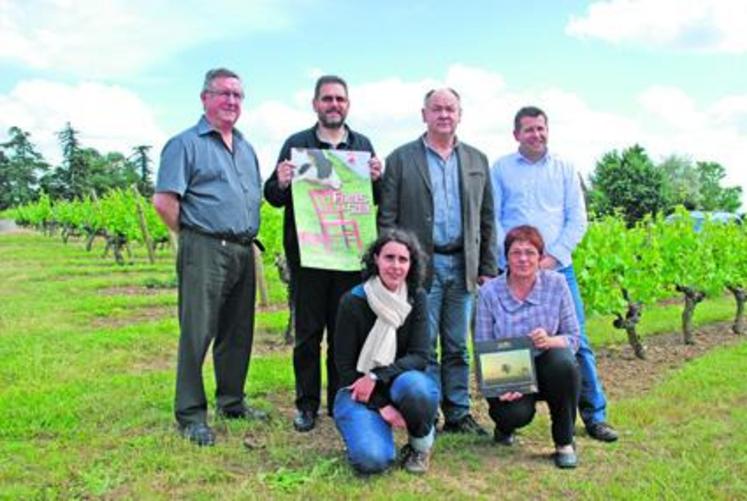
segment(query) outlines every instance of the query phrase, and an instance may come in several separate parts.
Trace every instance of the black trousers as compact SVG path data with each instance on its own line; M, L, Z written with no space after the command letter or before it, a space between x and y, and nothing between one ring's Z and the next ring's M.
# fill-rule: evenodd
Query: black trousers
M580 376L574 354L567 348L549 349L535 359L539 393L524 395L521 399L510 402L503 402L496 398L488 398L489 413L500 432L507 434L530 423L534 417L537 400L545 400L549 407L552 425L552 436L555 444L559 446L570 445L573 441L576 410L580 389Z
M326 370L327 374L327 413L332 416L334 400L339 386L339 378L334 361L334 347L333 343L338 305L342 295L362 281L360 272L337 271L299 267L294 267L291 271L291 279L293 283L293 300L296 314L295 323L295 340L293 352L293 363L296 386L296 398L295 402L297 409L315 412L319 409L321 398L321 343L326 328L327 338Z
M228 242L184 229L180 231L177 264L179 288L179 313L180 333L176 381L175 416L180 425L203 422L207 419L207 404L201 368L208 349L213 340L213 358L216 383L216 406L225 410L238 410L243 406L245 381L248 371L253 340L255 293L255 270L252 246Z

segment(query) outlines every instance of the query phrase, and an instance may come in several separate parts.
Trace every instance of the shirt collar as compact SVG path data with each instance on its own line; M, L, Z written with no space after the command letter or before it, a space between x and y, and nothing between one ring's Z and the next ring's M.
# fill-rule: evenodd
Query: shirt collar
M315 137L318 142L322 144L326 144L339 150L341 146L350 147L349 142L351 138L351 133L350 129L347 124L343 124L345 134L341 142L336 145L331 144L320 137L319 130L319 123L317 122L313 127L313 132Z
M542 303L543 292L545 285L542 272L538 272L534 285L528 296L521 302L512 294L508 285L508 272L499 277L498 288L498 299L506 310L511 313L516 311L526 303L534 305L538 305Z
M425 148L435 152L435 151L430 145L427 140L427 133L423 133L421 137L421 140ZM457 151L460 145L460 144L459 140L457 136L454 136L454 139L452 149L453 152Z
M516 155L517 163L521 163L529 165L543 165L547 162L550 155L549 150L546 150L545 154L541 158L535 162L533 162L527 158L518 150L515 155Z
M213 127L207 119L205 115L203 114L198 122L197 127L197 131L198 135L205 135L213 132L219 133L219 131ZM243 137L241 133L234 127L232 130L232 134L236 137L241 138Z

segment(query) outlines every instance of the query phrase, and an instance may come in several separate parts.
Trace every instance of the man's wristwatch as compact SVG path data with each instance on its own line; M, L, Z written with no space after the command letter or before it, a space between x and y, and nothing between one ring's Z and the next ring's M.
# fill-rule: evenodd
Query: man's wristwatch
M366 375L375 382L378 381L378 376L374 373L372 372L370 372Z

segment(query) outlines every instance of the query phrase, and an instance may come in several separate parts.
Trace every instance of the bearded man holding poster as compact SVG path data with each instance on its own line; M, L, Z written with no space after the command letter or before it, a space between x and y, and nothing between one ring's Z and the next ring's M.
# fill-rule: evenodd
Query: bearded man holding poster
M346 199L335 193L344 181L345 171L352 179L368 171L375 200L381 173L381 162L375 157L373 148L368 138L350 129L345 122L350 106L346 82L338 76L326 75L317 79L312 106L317 115L317 124L290 136L281 148L276 169L266 183L264 189L265 198L272 206L284 208L284 249L291 273L291 300L296 313L293 362L296 385L296 415L293 422L295 429L306 433L315 427L321 399L321 343L325 329L327 333L327 409L330 416L338 384L338 377L333 358L333 342L337 309L341 296L360 281L360 267L354 270L327 265L322 266L306 263L307 246L313 247L313 236L304 239L303 251L300 250L297 223L316 215L321 231L325 224L325 213L333 212L341 205L354 212L360 201ZM326 223L336 225L346 247L360 247L345 223ZM308 193L306 199L316 208L312 211L295 208L301 189ZM332 247L331 236L323 231L318 243ZM369 152L370 158L361 165L362 159L359 154L346 152ZM334 167L345 163L357 166L348 171ZM358 231L362 249L366 245ZM371 207L370 224L375 224ZM308 181L301 184L302 177ZM349 156L354 162L347 162Z

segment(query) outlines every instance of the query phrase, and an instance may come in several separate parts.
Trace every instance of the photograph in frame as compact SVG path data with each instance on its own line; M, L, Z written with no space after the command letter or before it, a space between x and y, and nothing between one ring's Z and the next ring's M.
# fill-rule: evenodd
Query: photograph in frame
M506 392L515 391L525 394L536 393L538 390L532 342L528 336L487 341L476 342L474 346L478 386L481 393L488 398L497 397Z

